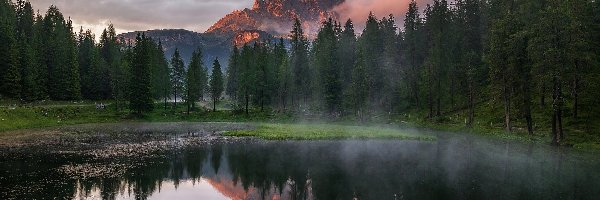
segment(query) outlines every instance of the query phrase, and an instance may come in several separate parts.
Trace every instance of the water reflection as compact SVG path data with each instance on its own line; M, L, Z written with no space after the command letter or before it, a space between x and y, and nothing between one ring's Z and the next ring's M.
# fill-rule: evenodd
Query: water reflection
M69 154L39 151L34 153L4 152L0 158L0 184L2 189L0 199L210 199L279 199L283 200L318 199L574 199L597 199L600 195L600 163L595 156L571 152L564 150L501 142L495 142L467 137L441 138L435 142L403 141L324 141L302 142L242 142L192 146L174 150L158 152L153 156L138 158L125 156L100 159L77 153ZM128 165L124 169L118 165Z

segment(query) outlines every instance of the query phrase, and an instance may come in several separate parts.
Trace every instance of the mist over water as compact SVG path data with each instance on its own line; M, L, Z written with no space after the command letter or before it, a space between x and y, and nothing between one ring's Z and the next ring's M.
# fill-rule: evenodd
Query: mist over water
M460 135L448 133L431 133L439 136L437 141L364 140L328 141L262 141L258 140L218 141L166 148L148 155L136 154L111 156L99 159L82 151L72 150L75 152L45 151L38 146L26 151L5 152L1 154L0 199L81 198L127 199L350 199L357 197L361 199L596 199L600 194L600 161L595 155L537 145L529 145L507 141L494 141L469 135ZM177 133L178 137L165 137L167 142L187 140L187 134Z

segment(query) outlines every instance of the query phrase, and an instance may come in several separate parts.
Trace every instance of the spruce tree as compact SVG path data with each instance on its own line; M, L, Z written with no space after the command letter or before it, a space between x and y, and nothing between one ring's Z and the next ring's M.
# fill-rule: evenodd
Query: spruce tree
M188 114L190 109L195 108L195 102L199 100L202 96L203 91L204 91L206 82L201 82L205 79L205 75L203 71L202 53L201 49L198 49L193 52L192 56L186 76L186 100L188 107Z
M419 107L420 103L420 86L419 88L421 73L421 68L423 64L424 55L423 54L424 43L422 37L424 28L417 4L415 0L411 0L408 10L405 16L404 25L404 51L407 68L405 75L408 82L411 100L414 106Z
M210 79L210 92L213 102L213 111L216 111L216 105L218 102L223 92L224 88L223 84L224 84L222 75L221 66L217 58L216 58L213 63L212 73Z
M337 49L338 60L340 69L340 78L342 82L342 88L343 102L344 108L353 108L350 104L350 95L352 80L352 73L356 60L357 54L356 56L357 41L356 34L354 29L354 25L351 19L348 19L345 24L343 30L340 35L338 48Z
M136 41L136 45L133 49L133 53L130 66L131 70L131 79L129 83L130 87L129 100L131 110L140 116L144 112L153 111L153 103L151 91L151 76L150 72L151 65L151 61L153 54L150 43L153 41L144 34L137 34Z
M321 95L324 99L326 112L333 114L338 111L341 105L342 91L342 81L340 75L341 68L339 67L337 49L337 44L338 40L335 33L333 20L331 18L324 22L319 32L316 40L314 44L314 49L315 63L320 73L319 83Z
M172 90L172 84L171 80L172 68L170 68L169 63L166 59L163 49L162 43L163 42L159 41L157 46L153 47L154 56L152 62L152 91L154 99L162 99L164 103L164 109L166 112L168 105L168 100L171 96L170 93Z
M15 30L16 19L15 8L11 0L0 0L0 43L2 44L0 47L0 94L3 97L16 98L20 98L21 88L21 75L17 60L18 53L17 42L15 36Z
M293 85L295 93L293 94L292 103L294 105L301 105L298 100L302 99L304 103L307 103L311 92L310 90L311 82L310 73L308 63L309 63L308 52L308 41L304 33L300 20L296 18L294 21L293 28L290 35L291 41L291 50L290 65L292 69L293 75Z
M240 52L238 47L234 45L233 48L232 52L229 59L229 65L227 69L226 76L227 83L226 86L226 93L232 100L237 101L238 99L237 93L238 95L240 76L239 77L240 65Z
M72 100L79 99L81 95L77 57L77 53L75 37L72 30L72 24L71 20L65 20L62 14L57 7L51 6L48 10L43 20L42 34L44 38L43 51L44 60L43 65L48 72L45 84L50 98L54 100Z
M42 86L37 83L38 76L40 76L35 52L34 37L34 14L30 1L18 0L16 6L17 21L16 32L16 36L18 43L18 65L21 69L20 73L22 90L21 91L21 98L26 101L31 101L39 99L39 94Z
M171 59L171 79L172 91L174 96L175 102L175 109L177 109L177 99L181 94L184 90L185 84L185 68L183 60L180 54L178 49L176 49Z
M96 100L107 99L102 93L102 88L110 85L110 83L104 82L101 77L102 76L106 75L102 68L102 64L100 55L99 51L96 47L94 35L91 33L91 29L84 32L80 29L79 38L79 55L78 60L80 76L81 87L81 91L83 98L87 99Z
M448 43L451 42L447 38L450 33L450 14L447 1L445 0L434 0L433 5L427 7L426 12L426 27L428 30L429 40L430 40L427 60L428 69L427 78L429 83L428 86L430 91L429 94L429 117L437 116L441 116L442 112L442 100L445 94L447 94L444 89L445 82L449 67L448 52L450 52Z
M380 29L379 22L374 14L370 13L366 22L366 25L362 35L359 39L359 48L362 48L363 57L367 75L369 88L369 97L370 107L374 109L383 107L383 95L384 91L383 88L385 83L381 60L384 47Z

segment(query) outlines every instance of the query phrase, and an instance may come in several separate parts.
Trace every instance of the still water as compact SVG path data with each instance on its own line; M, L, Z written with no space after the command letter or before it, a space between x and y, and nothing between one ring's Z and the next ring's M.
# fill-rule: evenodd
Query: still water
M252 139L241 140L217 138L205 140L203 135L196 136L183 133L165 134L150 137L151 133L126 133L136 138L153 138L134 142L124 137L102 145L93 145L105 140L96 137L20 147L3 148L0 157L0 199L277 199L376 199L600 199L600 163L597 154L575 152L571 150L507 141L495 141L474 136L439 133L437 141L367 140L328 141L264 141ZM63 143L78 143L74 147ZM197 142L188 142L195 136Z

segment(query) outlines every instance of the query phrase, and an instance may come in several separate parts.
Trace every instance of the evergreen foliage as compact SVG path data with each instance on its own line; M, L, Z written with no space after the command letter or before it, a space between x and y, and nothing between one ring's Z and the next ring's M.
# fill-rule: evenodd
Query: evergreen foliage
M224 89L224 84L222 72L220 63L219 63L218 59L214 59L213 66L209 84L210 86L210 92L213 102L213 111L216 111L216 105L220 99Z

